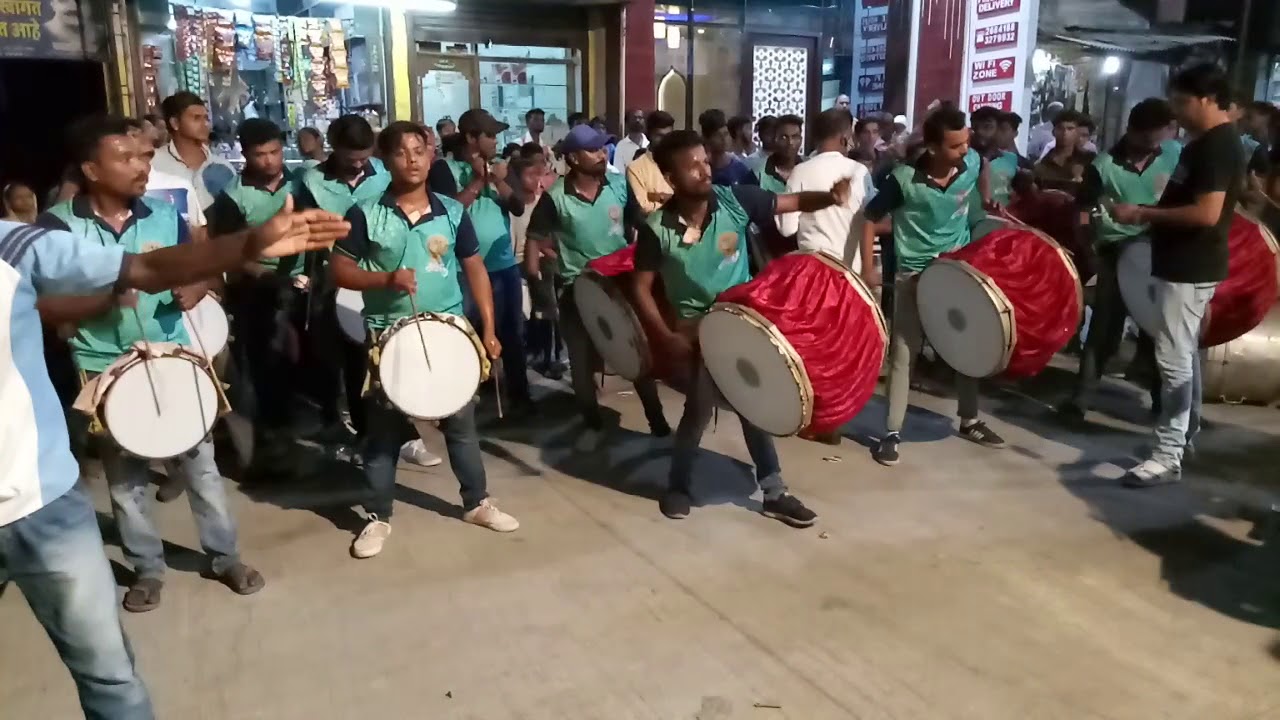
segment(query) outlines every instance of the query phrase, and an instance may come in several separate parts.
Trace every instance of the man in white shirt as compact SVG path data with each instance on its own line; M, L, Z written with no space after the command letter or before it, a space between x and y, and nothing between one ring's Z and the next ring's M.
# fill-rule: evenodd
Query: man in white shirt
M1053 124L1058 114L1064 110L1064 105L1060 102L1054 101L1047 105L1042 114L1043 122L1030 128L1029 133L1027 156L1037 161L1048 150L1047 146L1053 141Z
M618 142L614 154L614 165L620 173L625 174L627 167L635 158L640 151L648 147L649 141L645 134L645 113L641 110L632 109L627 111L625 121L627 136Z
M158 150L152 162L152 169L188 180L195 189L197 202L202 209L210 206L216 196L237 174L233 166L226 160L210 152L208 148L210 133L209 117L202 99L193 93L183 91L166 98L161 107L171 139L169 143Z
M859 242L850 242L855 217L864 204L870 184L870 174L863 164L849 158L847 153L852 141L853 126L852 117L845 109L833 108L819 114L813 128L817 141L816 153L810 159L796 166L787 180L786 193L830 189L834 183L845 178L852 178L850 198L846 203L812 213L793 213L777 216L778 229L783 236L797 235L799 249L822 251L842 261L851 268L859 269Z

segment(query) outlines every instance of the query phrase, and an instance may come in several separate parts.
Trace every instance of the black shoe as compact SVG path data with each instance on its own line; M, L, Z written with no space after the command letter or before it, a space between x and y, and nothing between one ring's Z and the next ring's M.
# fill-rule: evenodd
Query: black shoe
M890 433L880 440L877 446L872 450L873 458L879 463L886 466L895 466L899 461L899 450L900 438L897 433Z
M1005 440L987 427L984 422L979 421L966 426L962 426L958 432L960 436L971 441L984 446L992 448L1001 448L1005 446Z
M650 422L650 428L651 436L655 438L664 438L670 436L672 433L672 429L668 423L664 420L657 423Z
M1063 403L1056 408L1056 412L1060 419L1069 423L1083 423L1086 418L1086 411L1072 399Z
M803 528L811 526L817 521L817 515L806 507L798 498L789 494L784 494L775 500L764 500L762 508L762 514L796 528Z
M659 502L660 512L669 519L685 519L691 511L691 498L687 492L682 490L671 488L666 491Z

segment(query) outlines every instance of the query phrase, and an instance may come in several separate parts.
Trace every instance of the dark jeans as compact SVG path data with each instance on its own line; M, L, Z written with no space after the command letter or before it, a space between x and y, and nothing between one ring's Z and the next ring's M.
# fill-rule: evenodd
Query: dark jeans
M363 436L367 426L365 406L361 399L367 372L368 352L365 344L351 341L341 330L337 320L336 293L332 288L319 290L313 300L309 331L307 335L306 351L310 365L314 371L311 392L320 409L322 421L327 425L336 425L341 419L341 399L345 394L346 406L357 434Z
M290 357L291 336L296 337L300 345L304 338L306 295L277 277L270 276L263 279L244 279L231 287L228 300L233 312L236 343L235 364L252 389L253 415L260 429L277 433L292 428L297 393L301 387L299 362Z
M569 357L573 391L581 410L586 427L595 430L601 430L604 424L596 392L595 371L602 362L592 343L573 299L573 289L571 284L565 287L561 293L558 304L560 323ZM655 381L651 378L640 378L635 381L634 386L651 428L667 426Z
M879 242L881 249L881 275L882 279L881 294L881 308L886 317L887 322L892 323L896 289L895 282L897 271L897 265L896 250L892 236L879 236Z
M700 360L688 390L684 410L676 433L669 480L671 488L688 493L691 487L693 462L706 428L710 423L719 399L719 393L705 365ZM772 437L739 416L744 440L750 457L755 466L756 478L766 500L772 500L782 496L788 490L781 476L780 463Z
M542 264L542 274L540 278L526 278L530 293L532 309L531 317L528 321L526 335L526 346L530 352L547 364L560 358L559 314L557 297L562 284L556 272L554 263L544 260Z
M74 680L83 714L90 720L149 720L154 717L148 693L135 668L134 657L121 624L116 603L116 583L104 549L93 504L78 486L32 514L0 527L0 593L10 579L20 589L38 620L42 624Z
M405 415L391 405L380 389L367 395L364 402L368 424L364 440L364 470L370 498L364 504L366 511L385 521L392 516L396 470L401 446L415 435ZM439 428L444 437L450 465L459 483L464 510L471 510L487 498L487 480L480 448L475 416L475 403L471 402L456 414L439 421Z
M1118 350L1122 338L1127 311L1121 295L1117 270L1121 246L1117 243L1102 247L1097 254L1097 279L1087 335L1082 353L1074 398L1074 402L1082 409L1088 409L1094 392L1108 362Z
M494 306L495 334L502 346L502 361L508 398L512 401L522 401L530 398L525 356L522 278L518 265L503 270L489 273ZM477 329L483 329L477 318L473 323Z

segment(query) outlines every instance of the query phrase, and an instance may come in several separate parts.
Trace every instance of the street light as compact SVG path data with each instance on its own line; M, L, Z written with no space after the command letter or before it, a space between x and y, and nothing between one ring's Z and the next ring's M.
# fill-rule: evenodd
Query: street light
M1122 62L1120 58L1116 56L1107 56L1103 62L1101 72L1103 76L1112 76L1121 70Z

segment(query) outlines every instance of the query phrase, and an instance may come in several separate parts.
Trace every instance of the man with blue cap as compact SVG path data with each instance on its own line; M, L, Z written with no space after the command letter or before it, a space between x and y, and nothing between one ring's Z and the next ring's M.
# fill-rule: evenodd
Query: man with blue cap
M590 261L621 249L628 244L623 212L629 203L629 190L624 176L609 173L606 151L607 136L585 123L574 127L562 143L562 151L567 161L568 173L554 183L533 209L528 228L528 242L535 247L526 250L525 259L528 277L540 277L539 256L543 254L556 258L564 284L559 300L561 327L569 355L574 393L583 413L584 431L579 437L577 448L585 453L596 449L604 424L591 371L599 361L573 299L573 283ZM664 438L672 431L664 418L655 382L652 378L639 378L635 384L653 435Z

